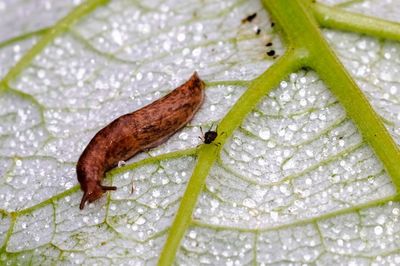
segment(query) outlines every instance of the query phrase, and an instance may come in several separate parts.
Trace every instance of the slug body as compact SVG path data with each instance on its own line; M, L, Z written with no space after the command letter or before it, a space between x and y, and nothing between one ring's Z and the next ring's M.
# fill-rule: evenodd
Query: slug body
M80 204L80 209L83 209L86 201L91 202L99 198L108 190L116 190L116 187L104 186L100 184L105 172L117 166L119 161L124 161L145 150L155 147L164 142L172 135L187 124L193 117L202 104L204 97L204 83L195 72L189 80L162 98L134 112L121 116L99 131L93 138L87 146L80 157L77 164L77 176L84 194Z

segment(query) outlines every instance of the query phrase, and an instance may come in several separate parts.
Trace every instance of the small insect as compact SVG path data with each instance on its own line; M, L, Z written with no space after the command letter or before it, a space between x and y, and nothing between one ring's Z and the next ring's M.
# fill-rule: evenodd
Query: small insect
M271 50L267 52L267 55L270 56L274 56L275 54L275 50Z
M84 208L86 202L92 202L98 199L108 190L116 190L115 186L103 186L101 182L105 172L117 166L119 161L125 161L132 157L138 153L155 147L164 142L172 135L184 126L191 120L202 104L204 99L204 89L205 85L195 72L189 80L165 96L142 108L134 112L121 116L99 131L92 139L83 152L78 161L76 169L78 180L84 193L80 205L80 209Z
M256 35L259 35L261 33L261 29L259 28L257 28L256 33Z
M201 133L202 133L202 137L198 137L203 141L204 144L209 144L213 143L213 142L218 136L218 126L217 126L215 131L212 130L213 124L212 124L209 130L204 133L203 132L202 127L200 127ZM220 143L215 143L216 146L220 145ZM222 132L221 135L225 134L225 132Z
M243 19L242 20L241 22L243 23L250 22L248 23L252 22L252 21L257 15L257 13L252 13L254 14L249 15Z

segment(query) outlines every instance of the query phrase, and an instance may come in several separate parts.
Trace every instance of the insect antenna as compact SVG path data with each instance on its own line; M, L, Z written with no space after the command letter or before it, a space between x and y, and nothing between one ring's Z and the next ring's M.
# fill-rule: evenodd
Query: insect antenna
M212 123L210 128L209 131L211 131L211 130L214 125L214 123ZM218 126L217 127L218 129Z

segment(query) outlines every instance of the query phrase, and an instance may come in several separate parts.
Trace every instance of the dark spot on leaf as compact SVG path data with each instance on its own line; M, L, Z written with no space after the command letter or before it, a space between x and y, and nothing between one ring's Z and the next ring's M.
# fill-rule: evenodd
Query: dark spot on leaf
M257 15L257 13L253 13L253 14L247 16L246 18L242 19L242 23L251 22L252 22L252 21Z

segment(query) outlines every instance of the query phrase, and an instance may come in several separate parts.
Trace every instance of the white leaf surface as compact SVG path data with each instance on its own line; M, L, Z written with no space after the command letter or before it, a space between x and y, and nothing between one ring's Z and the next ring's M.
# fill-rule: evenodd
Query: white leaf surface
M0 264L11 265L17 264L154 265L158 260L196 162L195 155L183 152L199 145L200 127L207 128L218 123L246 90L248 83L274 64L276 58L265 54L273 48L278 56L286 52L280 34L258 1L146 1L114 0L84 16L49 43L17 77L8 84L0 84ZM291 74L260 102L224 145L219 159L213 166L193 213L193 220L183 239L176 255L176 265L320 264L388 265L400 263L400 205L392 200L397 191L384 168L338 101L314 71L304 69ZM82 193L79 189L75 171L76 162L84 148L96 132L118 116L136 110L161 97L186 80L195 70L207 82L206 99L193 121L159 147L138 155L104 181L119 188L80 211L78 207ZM326 38L384 122L396 142L400 144L399 83L400 45L396 42L331 30L323 30ZM0 1L0 79L4 77L36 42L80 1ZM356 1L346 9L396 20L400 7L395 1ZM182 155L156 161L155 156L180 151ZM250 24L241 20L254 12L258 14ZM333 5L344 1L324 1Z

